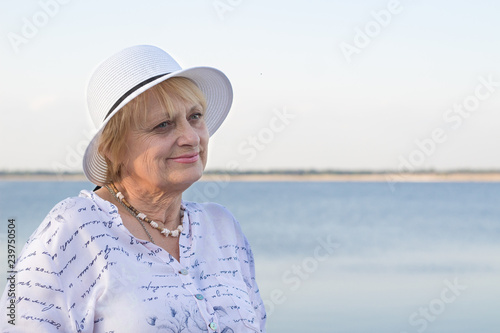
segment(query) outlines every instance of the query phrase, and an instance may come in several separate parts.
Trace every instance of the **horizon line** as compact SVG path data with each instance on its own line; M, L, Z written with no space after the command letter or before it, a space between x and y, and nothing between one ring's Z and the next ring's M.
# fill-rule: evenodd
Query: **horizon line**
M348 174L355 175L378 174L459 174L483 174L500 173L500 169L457 169L441 170L429 169L413 170L411 171L407 170L403 171L386 169L387 170L352 170L346 169L342 170L330 169L286 169L254 170L236 170L214 169L204 170L204 174L211 175L223 174L244 175L274 174L295 175L319 175L328 174L339 175ZM58 172L46 170L0 170L0 175L73 175L75 176L80 175L84 176L83 171L70 171Z

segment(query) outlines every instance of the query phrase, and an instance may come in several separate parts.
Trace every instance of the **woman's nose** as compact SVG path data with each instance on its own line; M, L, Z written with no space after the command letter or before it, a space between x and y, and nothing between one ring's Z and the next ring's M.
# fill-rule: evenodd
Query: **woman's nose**
M197 146L200 142L200 137L198 133L194 127L190 124L188 120L185 119L181 121L181 122L177 128L178 132L178 144L182 146L182 145L186 145Z

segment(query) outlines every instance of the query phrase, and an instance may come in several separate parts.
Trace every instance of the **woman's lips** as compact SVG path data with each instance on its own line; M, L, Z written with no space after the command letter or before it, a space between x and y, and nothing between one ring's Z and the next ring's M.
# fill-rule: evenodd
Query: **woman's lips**
M180 163L193 163L199 160L199 156L198 152L197 154L188 154L184 155L174 158L171 159L174 161Z

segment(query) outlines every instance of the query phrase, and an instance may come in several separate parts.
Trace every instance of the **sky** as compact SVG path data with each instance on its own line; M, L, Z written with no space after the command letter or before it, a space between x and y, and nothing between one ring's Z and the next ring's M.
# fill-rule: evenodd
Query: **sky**
M184 67L211 66L222 70L233 83L234 102L228 118L210 141L208 169L265 170L302 169L359 171L474 170L500 170L500 45L498 41L500 1L367 0L358 1L166 0L133 1L59 0L3 0L0 4L0 171L80 171L83 152L94 131L86 106L86 86L94 68L103 60L122 49L136 44L151 44L166 50Z

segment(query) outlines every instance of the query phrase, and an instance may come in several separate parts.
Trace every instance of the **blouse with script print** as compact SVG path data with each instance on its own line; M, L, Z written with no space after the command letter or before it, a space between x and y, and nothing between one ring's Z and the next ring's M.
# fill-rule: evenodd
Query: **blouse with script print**
M152 243L135 238L124 226L115 206L91 192L83 190L78 197L65 199L55 206L29 240L19 257L16 267L16 326L11 326L4 318L0 319L2 332L225 332L265 332L265 310L255 279L253 256L248 243L238 223L226 209L218 204L182 202L186 209L183 221L184 230L180 236L180 261L175 260L169 253ZM10 303L5 290L0 303L4 309Z

